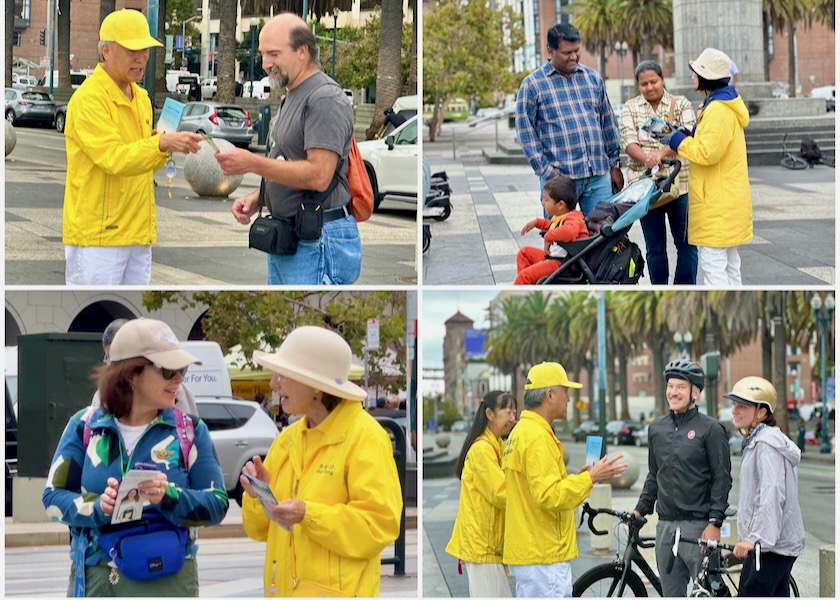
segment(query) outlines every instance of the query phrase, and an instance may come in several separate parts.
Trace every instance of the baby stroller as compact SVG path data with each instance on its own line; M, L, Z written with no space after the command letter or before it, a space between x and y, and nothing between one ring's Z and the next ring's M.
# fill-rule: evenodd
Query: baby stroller
M666 192L670 189L680 170L681 162L673 159L663 159L663 164L675 167L668 176L655 176L649 171L640 179L626 187L607 201L598 203L587 221L590 231L600 228L600 232L588 238L560 244L568 253L561 266L550 275L540 280L537 284L637 284L644 271L644 258L638 245L629 240L628 233L633 223L646 215L650 207ZM597 212L605 218L600 226L593 226L592 218Z
M438 172L431 175L431 186L428 195L424 198L423 217L433 219L437 221L445 221L451 214L452 209L450 200L451 194L451 190L446 172ZM428 251L431 241L431 230L429 224L423 223L423 252Z

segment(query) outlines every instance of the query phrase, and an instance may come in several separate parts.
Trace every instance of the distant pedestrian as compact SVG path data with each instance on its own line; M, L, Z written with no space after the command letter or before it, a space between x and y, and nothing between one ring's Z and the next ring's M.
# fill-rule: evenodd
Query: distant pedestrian
M264 412L274 421L274 416L270 409L266 395L260 392L255 395L255 400L259 405Z
M580 64L581 35L571 24L557 24L549 29L547 36L547 52L550 59L525 78L520 87L516 103L516 130L518 138L533 170L540 179L540 190L555 173L571 177L576 183L581 211L586 217L598 202L608 200L612 195L612 188L623 189L624 183L619 161L620 141L616 118L606 93L604 81L597 71Z
M386 432L363 407L367 392L349 380L352 357L351 348L341 336L322 327L300 326L287 335L276 353L254 352L254 362L274 373L270 386L279 394L283 411L303 418L281 432L264 461L257 455L243 467L243 471L269 485L278 504L258 500L251 483L243 474L239 479L244 489L242 511L244 529L249 538L267 543L263 576L265 596L340 596L375 597L381 594L381 552L398 538L403 499L391 442Z
M735 556L746 561L740 579L738 595L744 597L790 597L790 573L797 558L803 554L805 545L805 532L800 504L797 468L802 453L776 425L774 414L777 407L777 395L774 386L763 378L751 376L738 381L727 396L733 403L732 410L734 426L744 435L739 481L740 485L737 519L739 540L733 552ZM754 550L759 543L761 568L757 571Z
M511 394L494 390L485 395L477 410L471 429L468 433L455 466L455 474L461 481L458 511L446 552L464 562L469 582L470 597L511 597L510 588L502 559L502 549L506 495L505 490L505 475L502 469L502 437L507 435L515 423L516 401Z
M729 83L731 59L718 49L707 48L693 61L688 61L697 90L707 95L698 115L697 127L692 131L681 129L667 134L657 133L652 135L692 163L689 177L688 242L698 247L698 268L704 285L720 287L741 285L741 259L737 247L753 239L753 218L745 136L745 129L749 124L749 113L743 100Z
M615 464L623 455L609 459L605 457L591 466L586 464L577 474L568 475L565 467L563 447L552 429L552 421L566 419L569 399L568 390L581 388L582 384L570 381L562 364L551 362L544 362L531 368L525 381L524 409L505 443L503 461L506 477L506 502L503 559L516 579L516 597L572 597L572 576L570 561L579 555L573 511L587 498L594 484L618 478L628 466Z
M138 10L122 9L111 13L102 20L99 36L100 64L74 93L68 104L65 134L67 165L62 227L66 261L65 278L67 285L149 285L151 281L151 247L158 240L153 176L175 152L192 153L200 149L201 135L189 132L153 134L152 109L148 93L137 84L143 77L149 56L149 48L163 45L150 35L148 21Z

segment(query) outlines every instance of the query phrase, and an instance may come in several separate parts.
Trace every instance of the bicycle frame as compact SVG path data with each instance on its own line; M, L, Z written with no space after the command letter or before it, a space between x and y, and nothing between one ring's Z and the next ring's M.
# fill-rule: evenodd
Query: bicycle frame
M653 541L653 538L640 538L637 531L634 535L632 531L625 550L622 561L615 560L616 564L621 564L623 569L619 585L618 597L623 595L627 572L633 569L630 565L634 564L639 568L660 596L662 596L662 590L661 581L637 548L636 544L632 543L634 539L638 543L649 541ZM612 596L615 590L610 590L609 596Z

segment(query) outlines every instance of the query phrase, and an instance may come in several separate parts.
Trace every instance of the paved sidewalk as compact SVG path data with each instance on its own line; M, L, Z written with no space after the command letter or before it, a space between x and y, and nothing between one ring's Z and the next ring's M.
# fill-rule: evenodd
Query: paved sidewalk
M445 124L440 138L433 144L424 139L423 152L433 171L447 171L452 189L453 214L445 222L425 221L431 224L432 239L430 249L423 257L423 283L434 285L488 285L511 284L516 276L515 258L519 248L526 245L541 246L542 241L536 231L521 238L520 230L527 221L542 213L538 180L529 165L489 165L482 155L483 150L492 151L497 143L494 122L485 122L472 129L466 124ZM751 167L750 174L754 219L754 240L740 248L743 285L833 285L835 281L835 169L824 167L794 172L780 167ZM501 120L498 124L498 142L505 145L514 144L514 132ZM644 251L645 246L640 224L634 224L629 235ZM677 253L669 236L669 264L672 276ZM650 285L646 270L640 284Z

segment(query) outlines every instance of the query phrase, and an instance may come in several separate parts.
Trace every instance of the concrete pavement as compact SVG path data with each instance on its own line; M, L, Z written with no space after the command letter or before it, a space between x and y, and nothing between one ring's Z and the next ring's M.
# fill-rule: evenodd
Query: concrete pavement
M452 189L453 215L443 222L430 221L432 235L431 248L423 257L423 283L434 285L488 285L511 284L516 276L516 253L524 245L541 246L542 240L535 231L520 237L521 227L536 215L541 215L539 182L528 165L490 165L483 156L483 150L493 151L497 144L514 145L514 134L505 121L488 121L471 128L466 124L445 124L441 136L434 144L424 140L423 152L433 171L447 171ZM833 285L835 281L835 170L824 166L802 171L791 171L780 167L750 167L750 182L753 200L754 240L740 248L743 285ZM644 238L639 224L633 224L629 237L644 250ZM672 276L676 259L676 251L669 236L669 263ZM640 283L650 285L647 271Z

